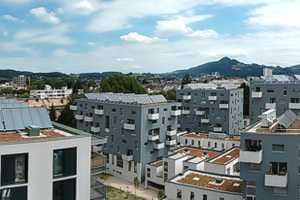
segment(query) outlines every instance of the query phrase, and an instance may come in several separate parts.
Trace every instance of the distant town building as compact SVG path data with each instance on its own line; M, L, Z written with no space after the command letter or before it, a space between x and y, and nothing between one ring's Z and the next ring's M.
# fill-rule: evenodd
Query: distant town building
M26 77L25 75L20 75L17 77L13 77L12 80L13 87L15 88L24 87L22 88L29 86L30 84L30 77Z
M67 87L62 87L62 89L52 89L50 85L45 85L45 89L43 90L30 90L30 96L33 98L43 99L47 98L48 99L61 98L65 98L69 97L72 93L72 89L67 89Z

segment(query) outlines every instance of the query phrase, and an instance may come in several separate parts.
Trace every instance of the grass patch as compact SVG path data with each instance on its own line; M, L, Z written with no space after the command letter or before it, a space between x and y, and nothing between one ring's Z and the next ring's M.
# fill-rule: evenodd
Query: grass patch
M106 199L109 200L119 200L123 199L132 200L147 200L145 199L140 197L136 197L136 199L134 194L132 194L128 193L116 188L110 186L106 186L107 192L107 194Z
M105 173L99 173L101 174L94 175L92 176L96 179L100 179L105 180L109 177L113 175Z

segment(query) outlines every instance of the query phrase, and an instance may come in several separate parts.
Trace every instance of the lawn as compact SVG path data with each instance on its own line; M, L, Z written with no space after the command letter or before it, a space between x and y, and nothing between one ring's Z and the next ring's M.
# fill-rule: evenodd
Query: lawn
M145 199L140 197L136 197L136 199L134 194L131 194L118 189L110 186L106 186L107 192L107 194L106 199L109 200L121 200L125 199L130 200L147 200Z

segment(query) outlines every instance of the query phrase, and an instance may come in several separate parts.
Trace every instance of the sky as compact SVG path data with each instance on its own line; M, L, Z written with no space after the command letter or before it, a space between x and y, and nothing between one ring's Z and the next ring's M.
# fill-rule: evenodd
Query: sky
M218 60L225 56L247 63L255 63L274 66L286 67L300 64L300 0L294 0L135 0L0 0L0 69L11 69L23 71L44 72L81 73L115 71L126 73L163 73L193 67L204 63Z

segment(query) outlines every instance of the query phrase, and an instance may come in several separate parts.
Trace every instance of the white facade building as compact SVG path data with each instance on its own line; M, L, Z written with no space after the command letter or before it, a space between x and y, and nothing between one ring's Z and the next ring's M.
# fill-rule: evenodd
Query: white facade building
M72 92L72 89L67 89L67 87L62 87L62 89L52 89L50 85L46 85L44 90L31 90L30 92L30 96L33 98L43 99L48 98L48 99L57 98L66 98L70 96Z

